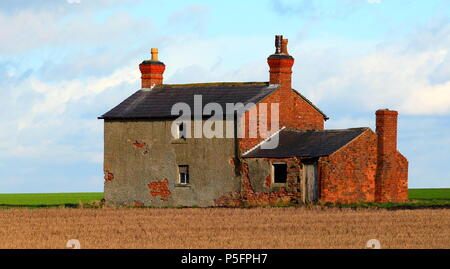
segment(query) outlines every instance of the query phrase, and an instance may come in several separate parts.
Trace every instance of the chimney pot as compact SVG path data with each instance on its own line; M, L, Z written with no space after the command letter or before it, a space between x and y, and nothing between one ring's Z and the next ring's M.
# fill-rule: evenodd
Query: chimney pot
M142 75L141 76L142 83L141 86L143 88L152 88L154 85L163 83L163 74L165 70L165 64L158 60L158 48L151 48L151 60L146 60L142 62L139 66Z
M276 35L275 38L275 48L276 46L275 54L280 54L281 52L282 43L283 37L282 35Z
M269 71L270 75L269 82L271 84L280 84L280 89L288 91L292 90L291 82L292 72L292 67L294 63L294 58L287 53L287 39L283 39L283 35L275 35L275 45L276 49L275 54L270 55L267 60L269 67Z
M289 55L287 50L288 40L289 39L282 39L281 52L281 54L288 55Z
M152 48L151 51L151 61L158 61L158 49L156 48Z

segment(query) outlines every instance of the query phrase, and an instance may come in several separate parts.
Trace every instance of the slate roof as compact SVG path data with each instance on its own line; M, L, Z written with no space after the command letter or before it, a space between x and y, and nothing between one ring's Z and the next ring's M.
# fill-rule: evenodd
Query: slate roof
M226 103L242 103L245 105L249 103L258 103L264 98L272 93L280 87L277 85L271 85L267 82L254 82L232 83L210 83L188 84L176 84L172 85L168 84L157 85L151 89L143 89L139 90L112 109L98 119L138 119L161 118L171 118L178 117L178 115L171 115L171 110L173 105L179 102L187 103L193 110L194 95L202 95L202 100L203 106L212 102L217 103L222 106L224 113L226 112ZM305 99L309 103L327 119L326 115L324 114L307 99L299 94L301 98Z
M245 105L249 103L257 103L264 98L276 90L280 86L276 85L271 85L265 82L249 82L247 83L211 83L189 84L179 84L173 85L167 84L157 85L151 89L143 89L139 90L108 112L98 118L105 119L154 118L168 118L179 117L176 115L171 115L171 110L173 105L179 102L187 103L193 111L194 105L194 95L201 95L203 106L212 102L220 104L225 114L226 103L242 103Z
M322 156L327 156L335 152L347 144L352 140L370 128L350 128L352 129L329 130L305 131L289 129L284 129L279 132L279 142L278 147L271 149L262 149L261 145L249 151L242 156L245 158L278 158L301 157L314 158Z

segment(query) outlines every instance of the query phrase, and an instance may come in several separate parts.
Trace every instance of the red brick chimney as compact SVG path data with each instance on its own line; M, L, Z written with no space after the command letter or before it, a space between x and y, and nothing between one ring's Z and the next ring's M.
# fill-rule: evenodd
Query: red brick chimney
M275 45L276 49L274 54L270 55L267 60L270 68L270 81L269 79L270 84L279 84L282 91L286 89L291 90L292 67L294 63L294 58L287 53L287 47L288 39L283 39L283 35L276 35L275 38Z
M165 64L158 60L158 48L151 48L151 56L152 54L151 60L146 60L142 62L139 66L142 76L141 75L142 83L142 88L150 88L156 84L163 84L163 74L165 70Z
M375 198L376 202L402 202L408 200L407 191L407 174L405 174L405 168L407 172L407 162L405 158L406 166L402 163L403 157L397 152L397 124L398 112L388 109L376 110L376 122L377 144L377 169L375 187Z
M397 121L398 113L399 112L387 109L376 110L376 132L378 136L378 150L379 154L386 155L395 153L397 150Z

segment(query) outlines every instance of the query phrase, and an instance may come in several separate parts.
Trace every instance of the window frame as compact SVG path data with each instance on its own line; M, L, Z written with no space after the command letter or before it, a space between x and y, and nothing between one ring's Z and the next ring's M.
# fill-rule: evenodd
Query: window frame
M288 177L287 168L288 166L286 162L273 162L271 166L272 166L272 184L277 185L283 185L287 184L287 175ZM276 165L284 165L286 169L285 173L285 177L284 182L277 182L276 179Z
M178 184L183 185L188 185L190 184L189 171L189 165L178 165ZM182 179L182 174L186 175L185 176L184 179L184 183ZM186 170L185 172L181 172L182 168L185 168Z

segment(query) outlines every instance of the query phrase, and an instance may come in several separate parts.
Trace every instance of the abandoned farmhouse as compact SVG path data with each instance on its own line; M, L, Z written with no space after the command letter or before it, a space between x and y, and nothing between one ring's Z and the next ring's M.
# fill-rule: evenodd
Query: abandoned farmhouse
M288 54L287 45L288 41L281 36L275 36L275 53L267 58L270 74L268 82L177 84L163 84L165 64L158 60L158 50L153 48L151 60L145 60L139 66L143 86L139 90L99 118L104 120L104 192L106 203L115 205L150 206L257 206L293 203L314 203L319 202L342 203L367 202L402 202L407 200L408 161L397 149L397 111L385 109L376 111L376 132L367 127L333 130L324 129L324 122L329 119L324 113L300 93L292 88L291 81L294 58ZM222 117L224 124L232 123L234 135L219 137L194 137L187 135L192 130L194 118L187 118L173 130L173 123L180 115L174 115L172 110L175 104L183 103L193 107L195 96L201 96L203 105L210 103L219 104L223 109L223 115L213 115ZM257 136L249 136L249 129L262 127L251 116L251 109L259 110L261 104L278 104L277 124L264 113L257 113L258 117L267 117L267 126L277 126L263 136L264 130L258 130ZM231 115L226 109L227 104L255 104L252 108ZM276 137L278 142L276 147L264 146ZM203 123L208 122L209 114L196 119ZM241 126L244 135L237 136L237 126Z

